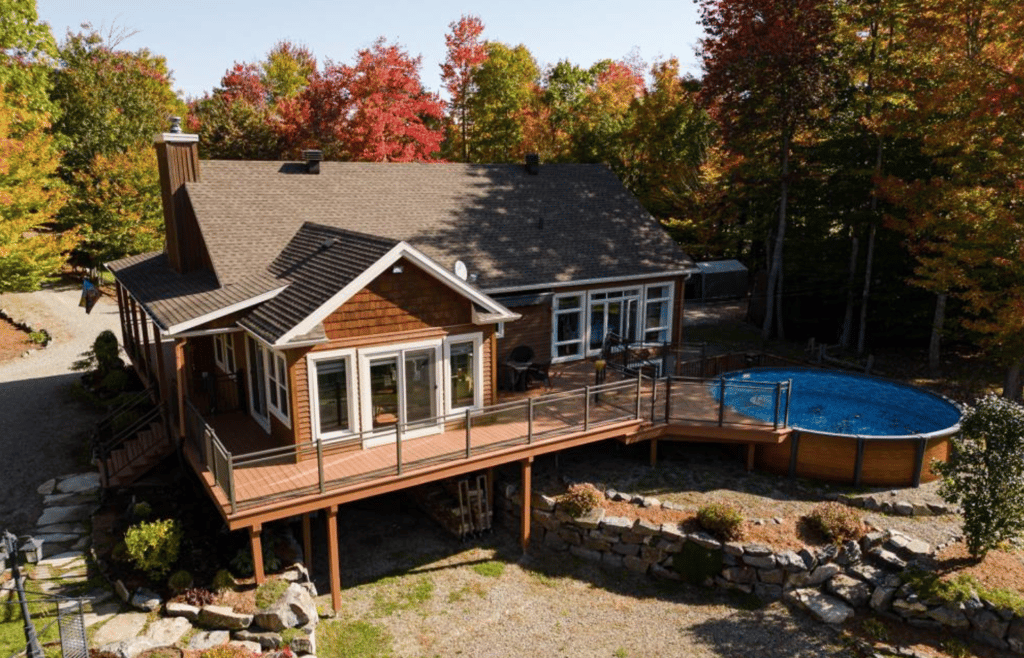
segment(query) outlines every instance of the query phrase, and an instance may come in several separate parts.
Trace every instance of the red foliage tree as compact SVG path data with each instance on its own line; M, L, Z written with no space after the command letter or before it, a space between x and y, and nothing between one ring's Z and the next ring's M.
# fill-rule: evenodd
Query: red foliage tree
M486 45L480 39L484 26L479 17L471 15L463 15L460 20L449 25L451 32L445 36L447 51L447 59L440 66L444 83L451 97L449 108L458 115L458 130L460 137L463 162L468 160L468 143L467 139L468 127L468 100L474 88L473 73L487 58Z

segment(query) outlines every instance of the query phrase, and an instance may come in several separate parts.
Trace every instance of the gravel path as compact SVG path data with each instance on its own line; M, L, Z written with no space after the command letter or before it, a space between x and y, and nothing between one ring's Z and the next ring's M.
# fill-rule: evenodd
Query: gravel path
M90 346L97 334L108 328L119 334L119 323L116 303L108 297L101 298L90 315L78 306L81 288L68 286L31 293L9 293L0 295L0 307L13 319L49 332L53 340L45 349L0 363L0 477L4 481L0 498L0 526L21 534L31 530L42 511L42 499L36 488L50 477L83 470L83 442L98 415L69 400L69 388L79 375L71 370L71 366Z

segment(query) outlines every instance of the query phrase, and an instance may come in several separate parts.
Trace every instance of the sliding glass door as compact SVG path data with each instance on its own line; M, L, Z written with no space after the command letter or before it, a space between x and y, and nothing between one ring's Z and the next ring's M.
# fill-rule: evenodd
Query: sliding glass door
M397 425L401 425L403 437L416 436L439 429L440 390L439 386L440 344L425 347L420 346L360 353L363 376L369 384L369 395L363 401L363 427L370 429L374 436L363 444L368 446L394 441Z

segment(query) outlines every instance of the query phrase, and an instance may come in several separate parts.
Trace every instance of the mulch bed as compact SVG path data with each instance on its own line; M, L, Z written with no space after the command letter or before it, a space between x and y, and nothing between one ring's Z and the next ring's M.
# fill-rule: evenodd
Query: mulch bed
M36 347L35 343L30 340L28 332L17 327L5 318L0 317L0 362L10 360L19 357L28 350Z

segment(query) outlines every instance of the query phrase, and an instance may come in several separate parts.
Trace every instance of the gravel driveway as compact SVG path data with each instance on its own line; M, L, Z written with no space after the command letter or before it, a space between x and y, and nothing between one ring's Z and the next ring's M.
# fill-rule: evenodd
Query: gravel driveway
M45 329L52 338L49 346L23 357L0 363L0 477L3 481L0 503L0 527L22 534L31 530L42 511L42 499L36 488L50 477L88 469L83 460L83 441L99 416L70 399L69 388L80 374L71 371L71 365L88 349L98 333L108 328L120 335L117 305L110 297L103 297L88 316L79 306L80 290L77 286L65 286L31 293L9 293L0 295L0 307L14 320L24 322L36 329Z

